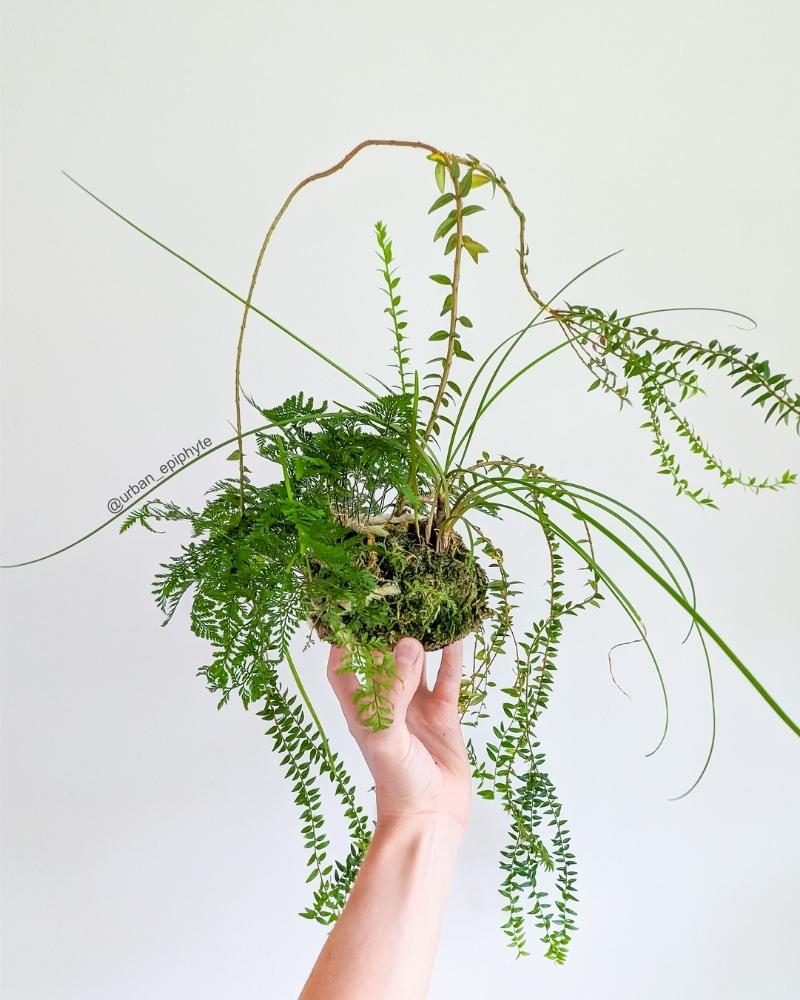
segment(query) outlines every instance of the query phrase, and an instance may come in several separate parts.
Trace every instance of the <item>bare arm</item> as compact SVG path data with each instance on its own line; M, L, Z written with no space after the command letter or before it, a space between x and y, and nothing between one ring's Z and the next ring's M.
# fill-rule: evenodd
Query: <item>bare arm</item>
M394 650L401 683L393 691L393 722L388 729L376 733L361 725L352 697L358 682L351 673L338 673L343 653L334 646L329 657L328 674L351 729L375 780L377 815L376 831L344 909L329 935L299 1000L422 1000L426 997L445 904L458 848L470 814L471 774L460 726L457 705L463 653L461 641L445 648L434 689L426 686L424 649L415 639L402 639Z

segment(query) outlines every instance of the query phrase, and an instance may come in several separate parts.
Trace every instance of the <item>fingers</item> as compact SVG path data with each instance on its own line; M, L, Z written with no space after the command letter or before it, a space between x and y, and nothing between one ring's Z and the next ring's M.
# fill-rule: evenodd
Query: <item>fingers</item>
M425 651L421 644L414 638L402 638L396 646L393 655L396 675L388 699L391 708L392 726L404 726L408 706L418 689L427 690L425 675ZM328 679L339 701L352 733L363 728L354 697L360 686L358 678L351 670L341 670L347 651L339 646L331 646L327 669Z
M424 692L428 692L429 690L427 676L427 657L423 646L422 648L421 657L421 666L418 684L416 690Z
M421 643L415 639L406 636L395 645L394 658L398 680L394 685L393 693L391 698L394 720L404 721L408 707L418 688L428 690L425 675L425 652Z
M437 676L433 691L435 697L448 704L457 707L463 666L463 640L459 640L443 648Z

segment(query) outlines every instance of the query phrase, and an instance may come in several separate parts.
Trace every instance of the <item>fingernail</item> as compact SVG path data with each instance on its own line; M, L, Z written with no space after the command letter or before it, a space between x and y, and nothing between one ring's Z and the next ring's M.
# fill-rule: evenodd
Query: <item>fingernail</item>
M419 645L418 641L412 638L403 638L397 644L394 651L395 661L398 666L407 666L412 664L417 658Z

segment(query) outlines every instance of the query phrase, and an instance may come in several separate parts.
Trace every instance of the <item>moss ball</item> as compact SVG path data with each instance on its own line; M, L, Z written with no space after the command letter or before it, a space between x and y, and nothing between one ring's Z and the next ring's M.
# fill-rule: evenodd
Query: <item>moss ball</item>
M489 614L487 575L456 532L449 532L447 549L439 552L423 538L419 538L413 525L386 525L387 535L364 535L364 544L358 547L355 562L357 568L368 570L376 578L376 585L372 595L361 601L318 600L310 622L321 639L332 642L335 631L343 630L361 641L378 640L393 646L404 636L417 638L426 650L437 650L475 631Z

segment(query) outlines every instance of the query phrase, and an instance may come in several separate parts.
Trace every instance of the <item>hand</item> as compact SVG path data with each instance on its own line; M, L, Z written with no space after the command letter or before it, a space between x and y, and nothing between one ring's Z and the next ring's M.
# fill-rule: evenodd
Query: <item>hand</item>
M463 640L443 648L437 679L432 690L427 687L424 649L416 639L402 638L393 651L398 675L391 692L392 722L385 730L374 731L361 722L352 697L360 685L354 673L340 671L344 655L343 648L332 646L328 663L328 677L342 707L349 729L359 746L375 781L378 826L411 818L453 819L462 832L469 820L471 805L471 771L461 730L458 708L458 699L463 659Z

